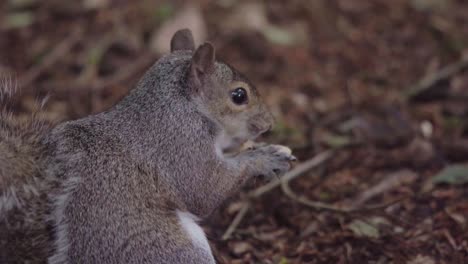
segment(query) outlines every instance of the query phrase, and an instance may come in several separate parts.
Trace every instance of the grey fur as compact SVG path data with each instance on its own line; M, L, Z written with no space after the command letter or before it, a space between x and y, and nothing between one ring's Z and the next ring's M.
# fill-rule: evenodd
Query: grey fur
M108 111L81 119L60 124L40 137L40 144L44 149L40 164L46 165L39 172L60 183L48 193L47 215L55 225L54 242L45 245L55 250L48 259L49 263L214 263L212 253L195 245L178 221L177 212L189 212L201 218L209 216L225 199L238 191L240 187L253 177L261 175L270 176L283 173L289 169L289 157L273 146L264 146L244 151L232 156L223 156L219 141L221 137L232 145L254 138L260 133L270 128L273 119L252 85L230 66L217 62L213 66L214 72L204 74L195 82L193 73L192 50L177 50L162 58L151 67L134 90L118 104ZM251 104L243 108L229 107L229 84L241 81L251 86Z
M52 254L53 248L49 246L53 239L52 231L53 223L50 217L50 208L48 204L48 193L58 187L58 183L53 176L47 177L44 172L45 167L44 158L46 147L41 143L42 137L50 131L51 125L41 119L35 114L29 119L16 119L3 108L0 112L0 263L44 263L48 255ZM14 87L0 87L0 98L6 102L14 95ZM10 84L10 81L3 84Z

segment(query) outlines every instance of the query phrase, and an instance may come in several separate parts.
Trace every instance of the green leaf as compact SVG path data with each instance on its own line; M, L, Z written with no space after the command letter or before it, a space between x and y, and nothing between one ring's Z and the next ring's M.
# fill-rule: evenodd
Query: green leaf
M375 238L379 238L380 236L379 230L376 227L365 222L360 220L354 220L354 221L350 223L348 227L352 232L358 236L365 237Z
M26 27L30 25L34 22L34 18L32 12L17 12L5 16L2 27L5 29L14 29Z
M292 45L296 43L296 41L295 36L286 30L278 27L273 26L269 26L264 29L263 32L264 35L271 43L281 45Z
M105 51L103 47L101 46L97 46L92 48L91 48L88 53L88 63L92 65L98 65L100 62L103 56Z
M26 8L30 7L36 3L38 1L34 0L9 0L9 4L12 9L21 8Z
M457 185L468 183L468 167L467 167L463 165L452 165L445 168L437 174L432 178L432 182L435 184L439 184L443 183Z
M449 4L449 1L445 0L411 0L410 3L411 7L418 11L438 11L443 10L447 8Z
M349 137L345 136L338 135L334 134L333 134L326 136L324 139L325 143L329 146L336 149L337 148L345 147L351 143L351 139Z
M171 4L167 3L165 3L161 5L155 10L155 16L156 20L160 21L164 21L170 18L174 13L174 8Z

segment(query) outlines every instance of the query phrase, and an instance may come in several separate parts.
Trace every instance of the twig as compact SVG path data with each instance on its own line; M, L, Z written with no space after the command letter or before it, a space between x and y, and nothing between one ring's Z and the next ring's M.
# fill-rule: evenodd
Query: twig
M282 190L285 194L287 196L293 200L305 205L313 208L319 210L328 210L343 213L348 213L352 210L348 208L341 208L331 205L316 201L312 201L302 196L299 196L293 192L289 185L289 182L282 182L281 186Z
M465 69L468 68L468 56L463 56L460 60L454 63L444 67L435 73L430 74L421 79L417 84L410 88L407 94L407 97L410 98L417 96L426 90L432 87L436 84L451 77L452 76Z
M247 195L248 199L249 200L245 201L243 207L239 211L231 223L222 237L223 241L229 239L232 234L236 229L241 222L251 205L251 200L257 199L264 194L274 189L282 184L282 182L288 182L293 179L316 167L326 161L331 157L334 152L333 150L329 150L318 154L314 157L307 161L299 165L279 179L279 180L271 182L252 191Z
M230 238L232 234L240 223L243 218L248 211L251 205L250 202L245 202L243 206L239 211L228 228L225 232L222 237L222 240L226 240Z
M87 90L100 91L115 85L126 81L130 79L138 73L146 68L156 60L156 56L152 54L143 54L134 62L129 64L123 68L117 71L116 73L109 77L99 78L94 81L90 83L85 83L71 84L67 82L60 82L48 83L44 85L44 89L46 89L52 92L57 93L63 92L66 93L73 90L85 91Z
M146 68L152 63L156 60L156 55L148 53L141 56L134 62L123 68L109 78L103 78L99 79L92 85L94 89L101 90L114 85L125 81L129 79L136 74Z
M77 83L81 83L86 84L95 78L97 74L99 66L104 56L110 47L116 42L116 38L113 33L106 34L98 40L90 47L88 47L87 53L88 58L83 70L82 70L80 74L77 78Z
M67 53L68 53L71 49L80 39L82 34L82 30L80 28L76 28L70 35L54 47L52 51L43 59L41 63L32 68L25 74L24 74L19 83L19 87L21 88L30 86L43 72L53 65Z
M248 195L248 197L253 198L257 198L279 186L284 182L288 182L293 179L316 167L326 161L334 154L334 150L328 150L318 154L312 158L294 168L294 169L287 173L277 181L272 181L267 184L260 187L252 191Z
M399 202L409 197L404 197L393 200L389 202L380 204L363 207L339 207L320 202L310 200L305 197L297 195L290 187L288 182L282 182L281 186L284 193L290 198L302 204L317 210L324 210L333 211L339 213L349 214L353 213L371 211L380 210L386 208Z
M339 207L316 201L312 201L304 197L299 196L293 192L288 183L293 179L318 166L326 161L333 156L334 152L333 150L328 150L318 154L307 161L299 165L279 179L279 180L271 182L252 191L247 195L248 199L244 202L243 206L239 211L223 235L221 240L226 240L230 238L232 234L237 228L248 211L251 205L253 199L257 199L263 195L279 186L281 186L283 192L291 199L314 209L319 210L326 210L344 214L348 214L360 212L365 212L379 210L386 208L403 200L409 197L399 198L386 203L357 208L351 207Z
M442 230L442 234L446 237L447 240L454 250L459 250L459 246L458 248L456 241L455 243L455 240L448 229L447 230L446 228Z

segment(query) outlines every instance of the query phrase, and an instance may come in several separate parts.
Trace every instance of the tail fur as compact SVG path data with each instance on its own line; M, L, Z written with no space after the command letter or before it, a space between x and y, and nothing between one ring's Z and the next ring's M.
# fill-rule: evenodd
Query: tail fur
M10 108L12 99L17 91L16 85L12 79L3 79L0 83L0 234L0 263L44 263L49 253L49 246L51 239L51 226L48 219L49 212L48 193L54 183L44 174L43 154L45 150L41 143L43 137L52 126L39 118L40 110L27 117L21 117L14 115Z

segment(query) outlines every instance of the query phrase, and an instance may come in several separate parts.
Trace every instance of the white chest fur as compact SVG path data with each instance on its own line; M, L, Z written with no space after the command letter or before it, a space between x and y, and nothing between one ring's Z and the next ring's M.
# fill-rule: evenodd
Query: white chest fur
M177 211L178 218L183 229L186 231L194 246L194 247L205 250L211 257L212 255L211 250L208 241L204 232L200 226L197 223L198 218L192 214L187 212Z

